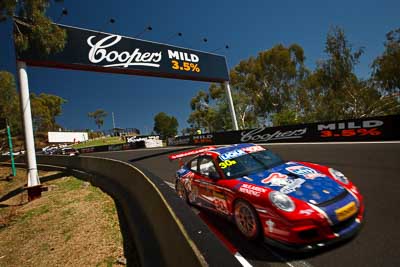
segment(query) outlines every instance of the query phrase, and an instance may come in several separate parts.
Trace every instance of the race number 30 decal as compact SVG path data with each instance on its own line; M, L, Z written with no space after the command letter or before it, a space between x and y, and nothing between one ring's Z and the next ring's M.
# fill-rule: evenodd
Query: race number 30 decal
M226 160L224 161L219 163L219 166L223 169L224 169L235 164L236 164L238 163L234 160Z

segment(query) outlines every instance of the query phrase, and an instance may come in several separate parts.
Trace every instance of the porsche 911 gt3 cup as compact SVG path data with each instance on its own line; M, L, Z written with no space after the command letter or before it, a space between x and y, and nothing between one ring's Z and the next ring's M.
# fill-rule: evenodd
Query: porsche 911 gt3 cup
M311 249L353 236L360 228L364 212L363 198L354 184L343 174L337 170L321 165L306 162L284 161L277 155L261 146L252 144L240 144L222 147L205 147L168 156L172 160L190 156L195 156L180 168L176 174L176 190L179 196L190 204L204 208L222 215L234 221L240 232L248 239L256 239L262 237L269 243L287 248L293 248L299 250Z

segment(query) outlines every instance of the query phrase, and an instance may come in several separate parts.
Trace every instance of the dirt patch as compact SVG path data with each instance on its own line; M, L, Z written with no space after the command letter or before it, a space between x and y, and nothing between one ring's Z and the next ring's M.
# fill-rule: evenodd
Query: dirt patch
M122 239L114 200L97 188L87 183L72 177L65 177L43 184L48 187L49 191L43 193L41 198L27 203L26 191L0 203L0 266L111 266L124 264ZM23 184L22 177L20 183L15 179L15 184Z

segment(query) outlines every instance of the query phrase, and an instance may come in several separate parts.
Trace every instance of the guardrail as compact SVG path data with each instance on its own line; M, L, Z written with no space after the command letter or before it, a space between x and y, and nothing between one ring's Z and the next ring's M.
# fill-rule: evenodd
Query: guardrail
M160 178L150 173L145 173L130 164L115 160L91 157L45 156L38 156L37 161L40 168L46 165L61 166L99 187L113 198L120 209L119 216L127 231L125 237L131 240L137 254L138 262L130 261L127 254L128 265L155 266L240 266L239 263L227 249L198 218L176 195Z

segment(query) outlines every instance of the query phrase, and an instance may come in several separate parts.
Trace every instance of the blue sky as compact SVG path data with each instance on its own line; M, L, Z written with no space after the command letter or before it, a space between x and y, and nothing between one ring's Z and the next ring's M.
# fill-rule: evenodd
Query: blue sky
M93 0L77 1L65 0L64 3L52 5L47 14L56 20L64 6L70 13L61 19L60 23L134 37L148 25L152 26L153 30L144 34L141 38L158 42L165 42L173 33L182 32L184 36L171 39L168 43L200 50L209 51L229 45L230 49L222 49L217 52L226 56L229 69L241 61L279 43L286 45L297 43L304 47L307 67L314 68L316 60L324 58L324 47L326 35L331 26L339 26L345 29L347 37L354 47L365 46L365 53L356 71L360 77L368 77L370 73L370 65L375 57L382 53L386 33L391 30L400 26L400 0L328 1L300 1L292 0L270 1L263 0L257 1L215 1L210 0L194 1L174 1L152 0L140 1L124 0L105 1ZM112 128L111 112L115 113L116 127L136 127L146 134L153 129L154 115L162 111L177 117L180 129L188 126L186 121L190 113L190 99L201 89L207 90L210 83L136 76L29 67L28 72L31 92L56 94L69 101L63 107L63 114L56 120L63 126L70 129L96 129L94 122L87 117L87 113L101 107L109 112L103 128L108 129ZM0 23L0 70L5 70L15 73L15 58L11 35L11 22ZM113 24L106 23L111 17L117 21ZM209 40L206 44L201 40L205 37Z

